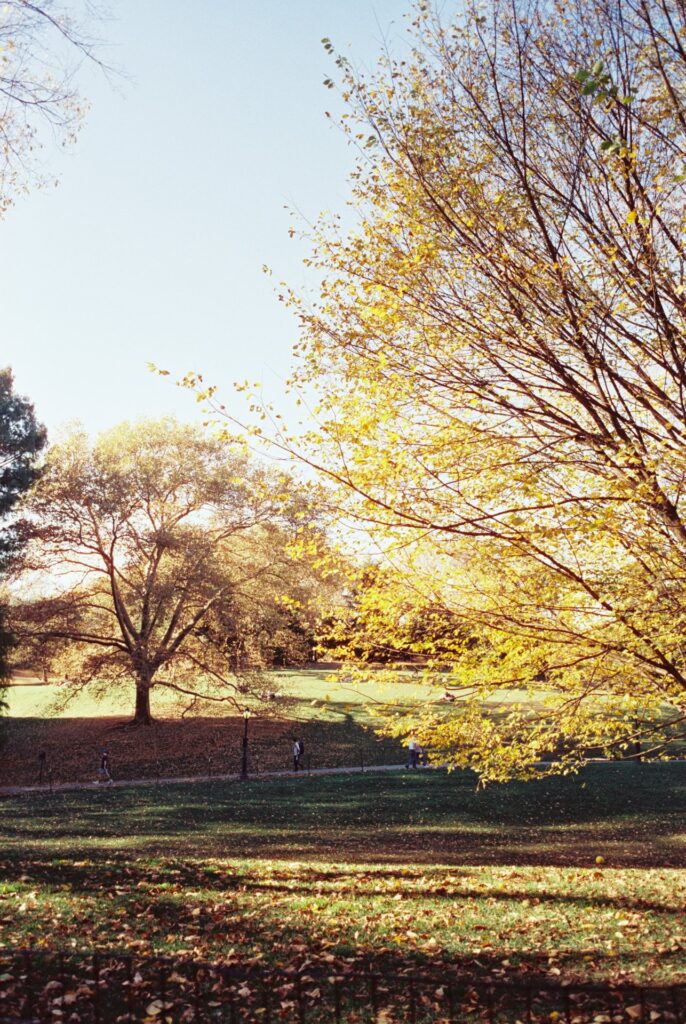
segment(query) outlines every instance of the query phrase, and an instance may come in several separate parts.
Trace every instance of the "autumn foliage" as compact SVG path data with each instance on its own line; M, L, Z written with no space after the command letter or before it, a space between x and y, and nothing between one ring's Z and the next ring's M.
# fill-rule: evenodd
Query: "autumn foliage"
M395 723L400 732L417 729L455 763L471 763L488 779L527 772L534 760L554 752L569 767L590 751L634 756L637 744L656 755L681 727L686 711L686 665L682 644L686 574L684 265L686 121L686 25L683 7L672 0L587 0L561 4L539 0L494 1L445 19L427 3L416 8L411 51L402 58L385 57L374 75L358 74L344 58L337 58L348 134L361 153L351 186L357 226L344 229L337 218L324 218L313 236L310 263L323 284L314 304L286 294L303 326L294 385L318 394L317 425L305 440L280 433L277 441L328 475L340 513L365 525L392 578L367 605L367 627L403 631L393 610L401 603L437 610L455 620L454 641L428 660L427 671L459 697L448 716L428 707L419 719ZM511 695L493 715L492 699L505 690ZM415 647L426 658L426 636Z
M168 419L120 425L92 442L78 430L51 448L41 477L25 506L31 542L17 569L10 621L22 644L20 655L36 670L41 667L67 682L66 693L87 685L135 696L135 723L150 724L152 691L163 689L177 694L185 710L216 703L240 708L267 688L254 671L269 664L308 659L316 612L311 604L317 576L297 554L297 544L308 538L315 547L320 535L307 504L290 476L262 467L198 428Z

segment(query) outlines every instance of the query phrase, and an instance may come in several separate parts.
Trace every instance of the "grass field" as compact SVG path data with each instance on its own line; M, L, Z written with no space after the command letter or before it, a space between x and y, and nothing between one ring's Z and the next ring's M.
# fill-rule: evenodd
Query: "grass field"
M399 677L392 691L388 684L372 683L361 689L346 685L332 670L311 668L300 671L274 671L264 674L270 688L282 694L286 700L297 700L312 710L307 714L320 716L335 715L344 709L362 712L364 705L371 700L387 700L398 697L397 686L403 687L399 698L402 703L428 699L438 691L419 682L416 673L409 672L405 678ZM9 713L12 717L69 717L112 717L132 714L134 693L132 685L99 698L88 687L77 693L65 704L65 697L70 692L67 686L52 682L45 684L25 672L17 677L18 685L11 686L8 691ZM169 691L159 689L152 692L153 715L167 717L178 712L179 700ZM215 711L220 717L225 713L222 707L206 703L199 712L205 716Z
M408 670L395 676L392 683L372 680L360 687L347 684L344 675L333 669L311 669L272 671L265 674L267 685L282 695L286 702L299 701L305 717L334 718L345 711L363 717L367 708L376 701L403 704L434 699L441 695L442 688L423 684L419 671ZM8 691L9 715L18 718L80 718L116 717L131 715L133 706L133 690L131 686L98 697L88 688L75 692L69 701L64 700L71 691L67 686L53 682L45 684L29 673L20 673ZM152 691L152 707L154 716L164 718L178 714L179 700L171 692L161 689ZM493 693L493 704L510 703L522 697L519 691L504 690ZM214 713L221 717L226 713L223 707L207 703L197 713L204 715Z
M89 791L4 800L1 805L0 944L76 947L123 947L141 952L178 951L197 957L245 957L285 964L365 957L384 965L454 962L495 977L525 971L556 978L631 978L658 982L686 978L686 765L593 766L576 778L544 780L478 791L470 774L439 772L296 779Z

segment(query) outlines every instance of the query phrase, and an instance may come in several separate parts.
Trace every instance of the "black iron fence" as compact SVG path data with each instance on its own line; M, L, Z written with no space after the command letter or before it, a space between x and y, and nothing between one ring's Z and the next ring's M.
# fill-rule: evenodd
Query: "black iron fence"
M299 970L278 969L251 963L210 963L170 957L149 957L106 951L90 953L0 950L0 1024L78 1024L155 1024L271 1022L377 1024L544 1024L685 1024L686 985L656 986L551 983L545 977L495 981L469 976L457 969L426 970L365 968L358 962L308 966L306 961Z

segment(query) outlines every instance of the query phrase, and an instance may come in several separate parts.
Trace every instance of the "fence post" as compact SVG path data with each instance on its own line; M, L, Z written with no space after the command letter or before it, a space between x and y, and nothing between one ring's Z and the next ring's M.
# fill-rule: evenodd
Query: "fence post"
M232 977L229 969L225 968L220 970L219 976L227 991L228 995L230 1024L237 1024L237 1013L235 996L232 985Z
M95 1024L100 1024L101 1017L100 996L100 961L98 953L94 953L92 958L94 975L94 1016Z
M370 1003L372 1008L373 1020L377 1021L378 1011L377 980L374 973L370 971L369 978L369 983Z
M453 985L451 980L449 979L447 983L447 995L449 1011L449 1018L450 1024L454 1024L456 1019L455 1012L455 1005Z
M64 958L64 954L61 950L58 955L59 971L60 981L62 988L62 996L64 996L66 987L65 979Z
M333 982L334 1004L334 1014L335 1024L340 1024L341 1018L341 1006L340 985L338 977L334 977Z
M134 998L133 983L133 970L131 957L129 956L126 961L127 996L127 1008L128 1024L132 1024L133 1020L133 1002Z
M25 955L26 985L26 1009L30 1017L34 1017L34 996L33 985L32 966L32 954L30 950L26 950Z
M262 991L264 1011L264 1024L271 1024L271 1011L270 988L268 984L263 977L262 982Z
M672 1003L675 1020L676 1024L681 1024L681 1008L677 992L679 989L673 988L671 993L672 997Z
M194 963L192 966L193 986L194 994L194 1017L196 1024L200 1021L200 991L198 973L198 966Z
M296 995L298 1010L298 1018L299 1024L304 1024L305 1020L305 1008L303 998L302 988L300 976L296 975Z
M488 986L488 993L487 999L488 1005L488 1018L489 1024L494 1024L495 1019L494 1012L494 991L492 986Z
M410 1020L411 1024L416 1024L417 1018L417 1011L416 996L414 978L410 976L409 983L410 1011Z
M163 1020L165 1015L166 993L166 981L167 975L165 966L161 963L158 973L160 994L160 998L162 1006L161 1009L161 1016Z

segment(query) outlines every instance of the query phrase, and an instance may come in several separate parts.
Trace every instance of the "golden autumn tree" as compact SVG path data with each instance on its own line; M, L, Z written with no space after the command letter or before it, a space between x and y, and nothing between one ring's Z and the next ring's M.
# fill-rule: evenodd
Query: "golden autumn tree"
M675 0L487 0L446 21L429 3L415 9L412 51L365 77L339 57L346 130L361 151L351 188L357 226L343 229L338 218L324 219L314 234L310 264L322 281L320 298L310 305L287 293L303 323L295 385L318 394L317 425L304 444L282 433L276 443L299 451L334 482L338 507L367 527L393 577L392 586L366 598L372 628L402 629L403 616L379 614L385 597L392 611L400 593L455 620L454 648L443 639L435 658L417 643L436 682L460 698L390 726L400 733L413 730L454 762L474 765L486 779L527 772L538 758L554 751L569 766L591 749L632 753L637 742L657 754L686 720L686 336L686 12Z
M37 659L67 679L72 690L88 685L107 692L117 687L135 699L134 723L144 725L151 723L151 695L163 689L178 694L189 706L198 699L244 705L243 694L263 688L249 671L270 663L275 645L291 653L308 625L307 608L317 580L289 545L317 544L319 535L306 501L290 476L263 467L194 426L168 419L120 425L92 442L78 430L50 449L43 472L23 509L32 535L17 580L9 619L27 657Z

